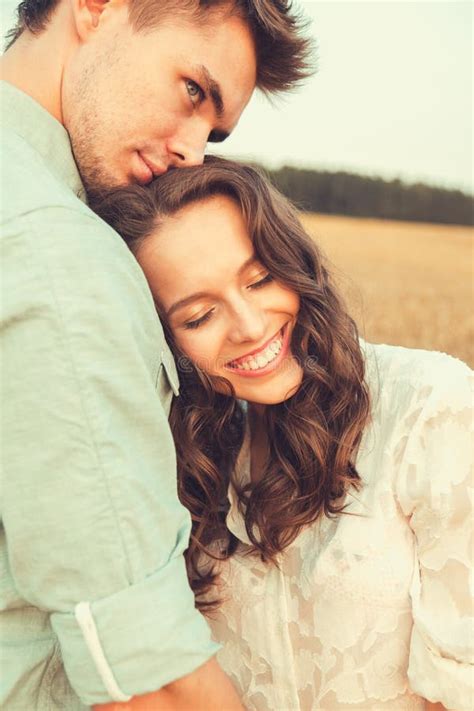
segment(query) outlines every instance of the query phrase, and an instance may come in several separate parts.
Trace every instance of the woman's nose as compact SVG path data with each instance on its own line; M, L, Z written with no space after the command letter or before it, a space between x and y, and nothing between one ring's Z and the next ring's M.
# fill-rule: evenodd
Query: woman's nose
M248 301L244 300L235 310L232 319L228 335L230 341L234 343L241 343L248 342L257 343L263 340L267 332L267 320L265 311Z

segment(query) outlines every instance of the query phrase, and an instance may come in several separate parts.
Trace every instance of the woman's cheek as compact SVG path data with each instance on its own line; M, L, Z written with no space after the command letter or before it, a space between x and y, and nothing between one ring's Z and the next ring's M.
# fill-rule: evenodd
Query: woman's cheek
M179 339L178 344L183 352L192 362L197 367L208 374L217 373L219 359L218 334L212 333L212 329L203 329L202 332L187 334Z
M281 287L282 304L282 308L291 314L295 315L299 312L300 304L300 299L299 295L295 292L287 288Z

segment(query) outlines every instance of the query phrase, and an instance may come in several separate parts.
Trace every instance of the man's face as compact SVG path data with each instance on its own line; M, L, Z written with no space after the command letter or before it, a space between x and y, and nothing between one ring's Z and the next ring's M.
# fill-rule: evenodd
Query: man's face
M215 16L208 25L201 27L189 23L166 20L157 28L147 33L136 33L130 24L126 7L108 9L107 5L101 16L99 26L73 52L64 72L62 99L63 122L70 136L75 157L86 189L95 190L136 182L144 184L171 167L185 167L202 163L207 141L220 141L233 130L255 87L256 75L256 58L254 44L249 29L240 18Z

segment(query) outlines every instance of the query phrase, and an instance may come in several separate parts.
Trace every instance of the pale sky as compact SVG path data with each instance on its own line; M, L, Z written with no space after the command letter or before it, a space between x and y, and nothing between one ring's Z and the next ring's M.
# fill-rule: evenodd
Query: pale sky
M473 94L472 71L473 9L472 2L452 0L417 0L325 1L315 0L297 3L312 21L311 30L318 43L319 71L302 89L273 104L256 94L234 133L219 149L212 145L212 151L243 159L257 160L272 167L287 164L333 170L338 169L415 180L473 191ZM8 27L16 3L12 0L0 0L2 32Z

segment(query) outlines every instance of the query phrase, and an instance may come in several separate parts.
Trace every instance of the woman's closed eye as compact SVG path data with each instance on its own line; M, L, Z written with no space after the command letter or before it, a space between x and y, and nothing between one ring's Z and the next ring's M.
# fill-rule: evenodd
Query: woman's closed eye
M202 316L197 319L184 323L184 329L195 329L202 325L210 319L214 310L213 308L206 313Z
M253 283L248 286L249 289L257 289L261 288L265 286L273 281L273 276L269 273L266 274L266 275L257 281Z
M198 106L206 97L204 90L195 81L191 79L187 79L185 83L187 92L193 105Z
M200 317L184 323L183 327L187 330L197 329L211 318L214 312L214 309L210 309L210 310ZM271 274L267 273L266 275L254 282L248 285L247 288L251 290L257 290L265 286L273 281L273 278Z

